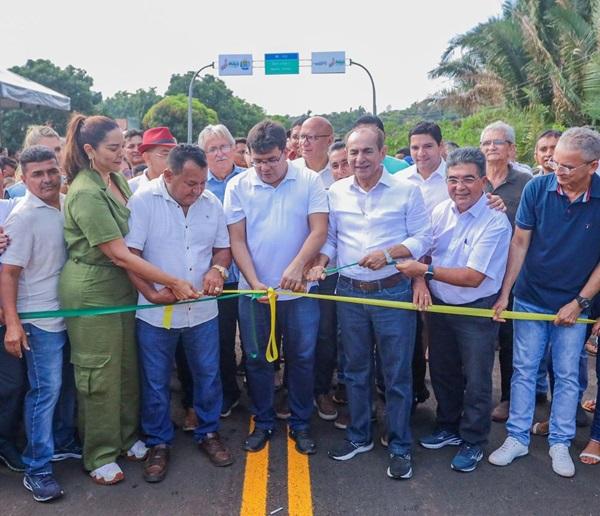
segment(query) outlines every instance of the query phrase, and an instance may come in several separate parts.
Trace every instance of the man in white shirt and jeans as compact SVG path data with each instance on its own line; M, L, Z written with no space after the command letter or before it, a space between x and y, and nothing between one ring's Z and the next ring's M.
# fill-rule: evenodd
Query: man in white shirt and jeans
M137 311L136 329L141 369L141 426L150 452L144 468L144 479L149 482L159 482L166 476L169 458L169 448L174 438L174 430L170 415L170 397L169 382L176 349L181 338L193 379L193 402L199 423L193 434L200 448L216 466L227 466L233 463L232 455L219 438L219 419L222 406L222 391L219 370L219 345L217 300ZM206 187L208 169L205 153L195 145L181 144L170 150L166 169L161 177L153 180L129 200L129 232L125 240L131 250L168 273L184 278L206 295L215 296L222 292L226 271L231 262L228 234L221 202ZM134 275L129 275L140 292L138 304L175 302L175 298L168 289L148 283Z
M430 303L479 308L491 308L497 298L505 271L511 235L511 226L505 214L487 207L487 198L484 192L485 157L480 150L473 148L460 148L448 156L446 179L450 199L437 206L432 213L433 242L430 265L413 260L404 261L396 265L397 269L415 280L415 304L425 309ZM453 470L465 472L473 471L483 456L482 446L486 443L491 424L492 374L498 328L498 324L488 318L428 313L430 338L429 363L432 384L438 404L435 431L420 440L421 446L430 449L438 449L448 445L461 445L451 464ZM424 284L429 280L429 291Z
M419 188L402 179L391 175L381 166L386 153L383 132L376 127L356 127L348 134L346 143L350 168L354 175L336 182L329 189L330 216L327 243L322 249L316 265L309 272L308 279L322 277L324 268L336 255L340 266L358 262L358 266L345 269L339 276L336 293L345 296L401 301L412 301L411 280L394 269L395 260L403 258L421 258L431 247L431 231L429 217ZM337 460L349 460L359 453L370 451L373 447L371 424L373 333L377 342L385 384L386 413L390 459L387 475L395 479L406 479L412 477L410 418L412 402L412 382L411 365L414 347L416 320L414 312L339 302L338 310L345 361L344 373L348 398L350 419L344 443L328 453L331 458Z

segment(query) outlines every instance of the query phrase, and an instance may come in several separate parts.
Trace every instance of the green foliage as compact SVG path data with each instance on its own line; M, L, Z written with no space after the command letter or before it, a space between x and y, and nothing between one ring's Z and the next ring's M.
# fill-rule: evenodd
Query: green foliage
M29 60L22 66L14 66L9 70L52 89L71 98L71 109L85 114L94 114L101 99L102 94L92 91L93 79L83 70L70 65L63 69L44 59L36 60ZM2 118L0 122L0 134L2 138L2 145L14 150L20 148L28 126L32 124L48 124L53 126L60 134L64 134L70 113L54 109L36 106L30 106L17 109L8 110L2 113Z
M218 115L220 122L228 127L233 136L246 136L251 127L266 117L264 109L257 105L249 103L241 98L235 96L222 80L211 75L207 75L194 81L193 92L194 98L201 100L204 105L214 110ZM175 95L179 94L188 95L189 84L194 72L188 72L182 75L176 74L172 75L166 95ZM199 130L194 123L194 136L197 136Z
M187 95L181 95L166 96L149 109L143 119L142 124L144 128L160 126L164 126L168 127L179 142L187 142L187 118L188 100ZM207 125L218 123L218 117L215 111L209 108L197 99L193 99L192 104L192 118L195 135Z
M104 100L99 106L98 111L107 116L114 118L134 118L141 121L147 112L151 107L162 99L161 95L157 94L156 88L149 88L148 90L138 89L134 94L126 91L119 91L112 96Z

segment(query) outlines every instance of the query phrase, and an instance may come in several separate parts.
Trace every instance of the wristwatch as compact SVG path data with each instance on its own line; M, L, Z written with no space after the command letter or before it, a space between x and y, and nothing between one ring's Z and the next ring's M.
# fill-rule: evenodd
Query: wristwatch
M211 266L211 269L216 269L221 275L224 281L226 281L227 280L229 275L228 270L224 267L220 265L216 264L215 264Z
M583 297L579 295L575 299L582 311L588 310L591 306L591 299Z
M434 275L434 268L432 264L429 264L427 271L424 273L424 277L426 281L429 281L433 279Z
M394 263L395 262L390 253L388 249L384 249L383 252L384 255L386 259L386 264L389 265Z

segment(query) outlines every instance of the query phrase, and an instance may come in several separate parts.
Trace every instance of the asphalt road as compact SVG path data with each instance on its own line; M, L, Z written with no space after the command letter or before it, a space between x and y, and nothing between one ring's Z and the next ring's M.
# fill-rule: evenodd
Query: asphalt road
M344 433L315 415L313 429L318 441L318 453L309 459L310 468L306 467L306 459L289 450L282 422L260 464L246 464L246 457L240 446L247 432L250 418L245 399L243 405L223 422L221 433L235 453L236 463L225 470L213 467L197 448L191 436L178 431L168 477L160 484L148 484L143 481L141 464L122 462L127 480L113 487L96 486L84 473L79 461L66 461L56 465L55 473L67 493L63 498L48 504L35 503L22 485L22 476L0 467L0 514L4 516L39 514L94 516L107 514L146 515L194 514L199 515L271 514L360 515L389 515L393 514L462 515L585 515L600 514L599 466L585 466L576 462L577 473L573 479L565 479L553 474L545 438L533 437L529 455L506 468L495 467L484 461L475 472L467 474L451 471L450 462L457 448L449 447L439 450L427 450L415 445L413 450L414 476L410 481L394 481L386 477L387 451L377 443L374 450L343 463L330 460L325 452L342 438ZM433 424L435 403L431 398L425 405L421 405L413 417L413 433L416 438L428 432ZM494 423L487 452L496 448L505 438L504 425ZM572 447L573 457L586 445L590 427L579 429ZM585 398L595 395L597 384L590 359L590 386ZM183 417L174 393L173 414L177 422ZM542 417L550 406L537 407L537 416ZM260 467L264 467L265 485L261 485ZM266 488L266 503L261 502L261 490Z

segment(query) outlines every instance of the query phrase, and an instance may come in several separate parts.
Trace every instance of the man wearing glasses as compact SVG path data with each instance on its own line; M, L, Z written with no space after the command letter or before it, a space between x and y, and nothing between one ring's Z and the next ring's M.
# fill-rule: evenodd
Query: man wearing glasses
M446 184L450 198L437 206L432 213L433 242L430 265L414 260L401 261L395 268L414 279L415 303L422 309L426 309L431 303L478 308L491 308L497 298L504 274L512 230L506 215L499 211L488 209L485 193L485 158L479 149L462 147L448 156ZM492 319L431 313L428 318L430 337L429 362L432 385L437 399L436 428L432 434L420 439L420 444L427 449L438 449L448 445L461 446L450 464L453 470L464 472L472 472L483 457L483 447L490 431L492 402L492 374L498 326Z
M247 140L253 167L234 177L226 187L224 204L234 260L241 271L239 289L265 290L270 287L306 293L307 287L303 277L304 268L317 254L327 238L328 209L327 194L316 174L305 168L298 168L286 160L286 131L280 124L267 120L253 126ZM319 309L317 300L280 294L277 300L277 316L284 339L290 410L289 424L291 437L300 453L309 454L315 453L316 445L309 432L309 424L313 408L314 363L319 317ZM243 345L246 352L246 376L253 408L255 428L244 443L244 449L253 452L261 450L272 436L275 423L275 414L273 409L274 389L274 368L266 357L270 326L270 310L266 296L256 300L249 296L239 298L239 316Z
M521 198L521 194L526 184L532 179L531 175L514 168L510 161L515 149L515 132L512 127L500 120L487 126L481 133L480 148L486 159L486 178L484 183L485 191L501 197L506 206L506 214L513 228L517 209ZM500 402L494 409L492 413L492 420L502 423L508 419L510 398L510 386L512 371L512 350L513 346L512 321L510 321L500 327L499 338L500 351L499 356L501 379L501 397Z
M509 295L514 284L514 311L557 314L554 321L514 321L514 369L512 377L510 414L507 424L508 437L500 448L490 455L489 462L499 466L506 466L516 458L527 455L535 403L535 383L540 362L549 346L555 375L549 431L550 454L554 472L568 478L575 474L574 464L569 454L569 446L575 434L579 387L579 357L585 341L586 325L575 324L576 318L589 316L591 300L600 290L600 239L597 234L600 223L600 178L595 174L600 158L600 134L588 128L575 127L568 130L560 137L551 163L555 173L537 177L525 187L516 217L516 227L509 254L507 269L499 298L494 307L497 319L501 320L501 312L509 306Z

